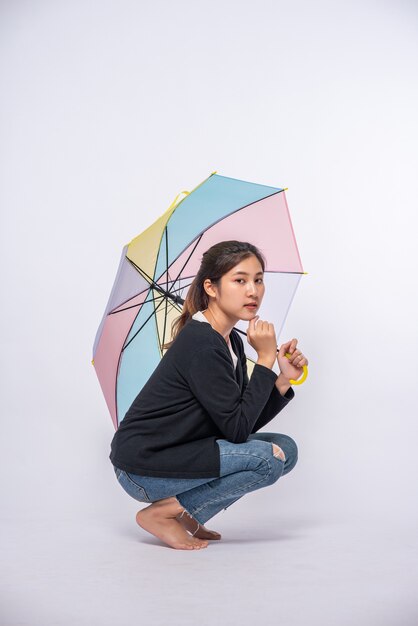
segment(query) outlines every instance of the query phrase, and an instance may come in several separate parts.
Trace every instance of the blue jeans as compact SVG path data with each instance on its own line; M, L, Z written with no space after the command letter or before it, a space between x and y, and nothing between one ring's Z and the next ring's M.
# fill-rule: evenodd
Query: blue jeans
M250 435L245 443L236 444L223 439L216 440L220 450L220 478L190 478L151 477L128 473L114 466L118 482L129 495L138 501L148 503L174 496L187 512L202 525L223 509L227 508L245 494L273 484L282 476L292 470L297 461L298 452L296 442L285 434L261 432ZM286 461L274 456L272 444L276 444L283 450Z

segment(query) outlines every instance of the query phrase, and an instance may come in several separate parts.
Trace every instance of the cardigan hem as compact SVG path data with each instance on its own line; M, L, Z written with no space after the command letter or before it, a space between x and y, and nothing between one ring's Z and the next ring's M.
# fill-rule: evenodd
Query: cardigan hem
M114 467L126 472L141 476L165 478L182 478L186 479L195 478L214 478L212 479L220 478L220 471L215 472L211 471L183 472L185 471L173 472L154 470L148 470L145 468L132 467L123 463L118 463L117 460L113 460L109 457Z

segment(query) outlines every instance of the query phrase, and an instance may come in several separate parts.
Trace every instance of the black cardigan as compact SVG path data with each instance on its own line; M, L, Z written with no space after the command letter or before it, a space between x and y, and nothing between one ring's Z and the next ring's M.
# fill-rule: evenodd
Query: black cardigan
M131 473L148 476L186 478L219 477L220 463L219 448L216 439L225 439L234 443L241 443L246 441L250 433L254 433L274 418L295 395L291 386L283 397L275 386L277 374L263 365L255 364L250 380L248 376L243 342L237 331L232 330L230 334L231 345L238 359L235 371L228 345L224 338L209 324L191 318L185 325L127 411L112 440L109 458L116 467Z

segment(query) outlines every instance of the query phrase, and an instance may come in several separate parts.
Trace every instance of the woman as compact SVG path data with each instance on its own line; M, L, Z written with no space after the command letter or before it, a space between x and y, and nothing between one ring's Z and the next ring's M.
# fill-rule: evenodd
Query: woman
M288 379L297 379L308 361L298 348L296 338L282 345L278 354L274 326L257 315L265 290L263 279L265 260L261 252L252 244L233 240L218 243L204 253L200 268L188 291L181 316L175 320L172 330L173 340L164 347L168 348L157 367L128 410L112 440L110 456L118 481L130 496L150 505L137 513L136 520L141 527L175 549L200 549L208 546L208 540L221 538L220 534L204 527L205 522L247 493L272 484L294 467L297 461L297 444L286 434L256 432L274 418L295 395ZM243 340L233 326L240 320L248 321L247 339L258 355L250 380L248 379ZM277 361L280 371L278 376L272 369Z

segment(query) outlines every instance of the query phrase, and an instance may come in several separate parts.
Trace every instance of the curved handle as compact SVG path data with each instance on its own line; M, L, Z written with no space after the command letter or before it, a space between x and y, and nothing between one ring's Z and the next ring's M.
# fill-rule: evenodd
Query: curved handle
M188 191L181 191L181 192L177 194L177 195L173 201L170 205L167 210L168 211L172 208L179 203L178 198L183 194L185 194L185 196L189 195L191 193Z
M306 365L304 365L303 368L303 375L297 380L289 379L290 384L294 385L298 385L303 383L306 379L308 374L308 369ZM290 353L287 353L284 355L288 358L292 357Z

